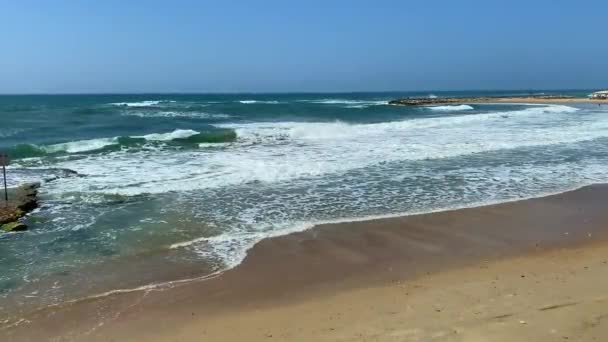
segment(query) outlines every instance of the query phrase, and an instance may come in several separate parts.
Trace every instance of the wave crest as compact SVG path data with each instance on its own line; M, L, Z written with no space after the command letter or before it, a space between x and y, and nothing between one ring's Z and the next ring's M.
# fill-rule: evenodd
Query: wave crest
M143 145L148 143L180 145L184 145L206 143L224 143L236 141L237 136L236 132L231 129L221 128L202 132L188 129L177 129L171 132L165 133L156 133L140 136L122 136L110 138L103 138L84 140L80 140L62 143L46 145L24 144L18 144L8 151L12 158L19 159L66 153L70 154L105 151L109 149L114 150L126 147L134 147Z
M337 99L318 99L316 100L303 100L302 102L314 103L314 104L337 105L343 105L347 108L365 108L371 106L388 105L388 101L384 100L359 100Z
M274 100L241 100L237 102L239 102L242 104L278 104L281 102Z
M468 105L447 105L443 106L432 106L426 107L434 111L446 111L444 112L453 111L462 111L471 110L475 109L472 106Z
M127 102L111 103L111 105L123 107L149 107L158 105L164 103L174 103L177 101L167 100L145 100L147 101L131 102Z

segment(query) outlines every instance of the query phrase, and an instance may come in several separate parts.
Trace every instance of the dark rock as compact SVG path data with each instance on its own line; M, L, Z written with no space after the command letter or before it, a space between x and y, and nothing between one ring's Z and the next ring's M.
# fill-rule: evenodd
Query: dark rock
M27 230L27 226L21 222L15 221L16 222L11 222L4 224L0 226L0 229L6 232L24 231Z
M37 194L40 183L29 183L10 190L9 193L9 203L0 203L0 229L4 231L20 231L28 229L26 225L18 221L22 217L31 211L38 207Z

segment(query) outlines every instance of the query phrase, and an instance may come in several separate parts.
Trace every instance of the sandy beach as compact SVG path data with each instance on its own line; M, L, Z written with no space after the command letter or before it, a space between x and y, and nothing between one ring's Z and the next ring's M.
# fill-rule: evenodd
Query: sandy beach
M450 271L425 275L410 281L398 281L368 288L348 291L325 297L316 298L296 304L284 305L262 310L250 310L192 322L176 334L152 339L160 341L192 341L202 338L217 341L403 341L550 341L564 340L585 341L602 341L608 332L606 304L608 300L606 272L608 268L608 244L599 244L583 248L565 249L479 264Z
M46 308L4 322L0 333L5 341L32 341L37 340L74 341L243 341L273 340L286 341L413 341L442 340L469 341L556 340L565 339L590 341L603 336L607 278L605 274L608 251L605 202L608 186L597 185L554 196L490 206L379 220L319 226L307 231L264 240L255 246L241 265L211 279L178 283L165 287L126 291Z
M481 342L608 341L608 81L605 64L608 48L603 42L608 2L540 1L479 2L367 1L354 2L276 1L175 1L142 2L6 1L0 7L5 36L0 67L0 342L251 342L274 341L297 342L448 341Z

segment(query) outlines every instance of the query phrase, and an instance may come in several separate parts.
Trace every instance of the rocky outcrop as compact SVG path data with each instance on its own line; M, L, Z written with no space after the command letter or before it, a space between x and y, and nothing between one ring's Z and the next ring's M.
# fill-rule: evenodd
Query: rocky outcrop
M28 183L9 190L9 199L8 203L5 203L3 197L0 201L0 230L5 231L19 231L26 230L27 226L21 222L19 220L29 212L38 207L37 190L41 184L38 183Z

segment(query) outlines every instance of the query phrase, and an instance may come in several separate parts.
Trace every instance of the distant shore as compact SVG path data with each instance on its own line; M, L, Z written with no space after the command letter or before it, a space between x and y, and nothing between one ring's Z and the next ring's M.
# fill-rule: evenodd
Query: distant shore
M6 341L61 339L92 341L120 340L183 341L213 340L218 341L246 340L333 341L414 339L427 340L436 335L454 339L479 336L482 340L521 339L589 333L596 330L582 331L580 326L595 313L603 307L602 298L608 297L607 286L608 213L605 209L608 185L596 185L565 193L541 198L481 207L370 221L322 225L306 231L264 240L254 246L242 264L214 278L177 284L165 289L143 288L50 307L2 323L0 333Z
M423 106L444 105L458 105L479 103L483 104L500 103L523 103L546 104L604 104L608 105L608 100L595 99L564 96L523 96L519 97L466 97L460 98L456 97L440 98L406 98L389 101L389 104L396 105L415 106L419 105Z

